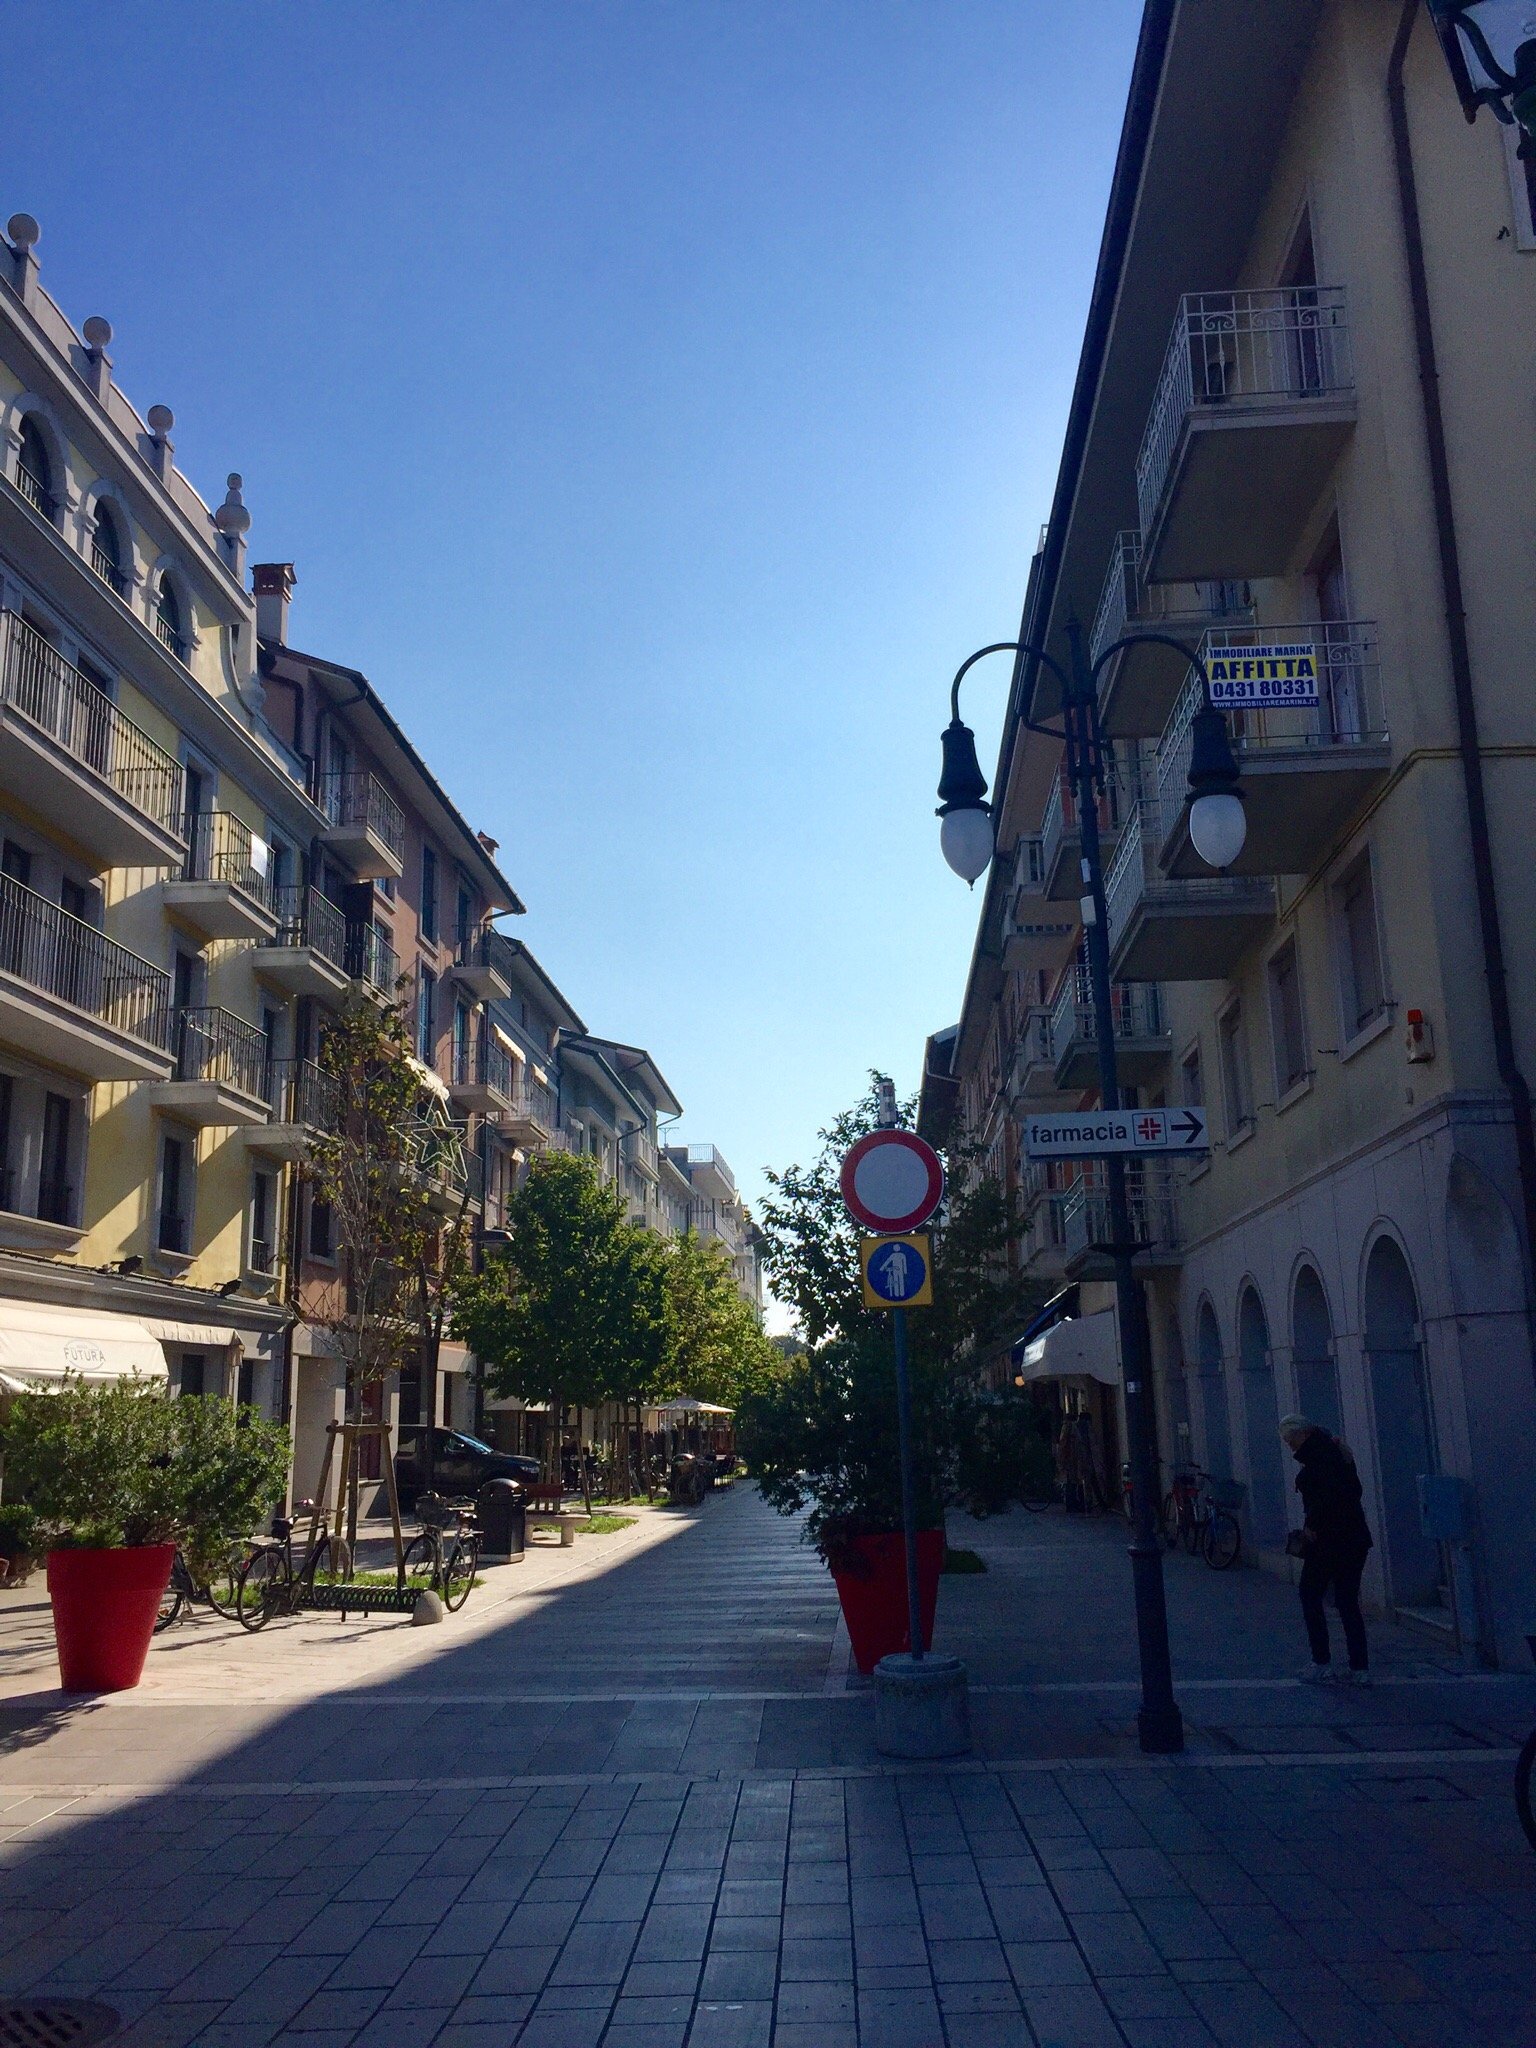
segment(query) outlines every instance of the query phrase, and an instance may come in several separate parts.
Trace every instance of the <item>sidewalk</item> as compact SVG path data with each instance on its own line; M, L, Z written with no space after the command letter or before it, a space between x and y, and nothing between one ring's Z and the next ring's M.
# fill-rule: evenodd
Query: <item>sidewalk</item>
M69 1704L49 1689L37 1622L0 1603L1 1989L105 1999L141 2048L298 2042L310 2048L856 2048L1375 2048L1375 2044L1528 2046L1536 2037L1536 1863L1517 1832L1508 1791L1512 1745L1536 1717L1536 1682L1456 1673L1419 1641L1377 1630L1378 1689L1318 1693L1289 1678L1302 1653L1293 1593L1271 1580L1170 1560L1169 1610L1191 1753L1170 1764L1140 1758L1123 1530L1023 1514L951 1532L989 1558L987 1575L944 1581L939 1641L970 1660L982 1756L953 1768L898 1771L874 1755L867 1686L848 1675L834 1592L795 1530L743 1491L502 1570L443 1628L306 1619L252 1639L217 1624L161 1639L138 1693Z

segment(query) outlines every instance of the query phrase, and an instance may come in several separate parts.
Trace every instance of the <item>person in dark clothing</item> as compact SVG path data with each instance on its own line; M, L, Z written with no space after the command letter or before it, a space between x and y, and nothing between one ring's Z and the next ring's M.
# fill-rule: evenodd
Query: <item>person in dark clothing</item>
M1296 1415L1285 1417L1279 1431L1298 1463L1295 1491L1301 1496L1304 1518L1299 1540L1302 1563L1299 1592L1313 1663L1301 1676L1309 1682L1327 1682L1334 1677L1324 1599L1331 1585L1344 1634L1349 1663L1346 1683L1370 1684L1366 1631L1359 1598L1362 1573L1373 1540L1363 1512L1361 1482L1350 1451L1337 1437L1304 1417Z

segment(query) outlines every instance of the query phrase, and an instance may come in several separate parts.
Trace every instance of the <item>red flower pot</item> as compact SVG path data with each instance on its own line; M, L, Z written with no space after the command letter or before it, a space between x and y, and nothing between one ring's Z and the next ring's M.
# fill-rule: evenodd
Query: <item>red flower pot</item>
M899 1531L851 1538L846 1549L853 1554L847 1568L832 1571L859 1673L869 1676L882 1656L910 1650L904 1543ZM945 1534L941 1528L917 1532L919 1601L925 1648L931 1648L939 1582L945 1551Z
M134 1688L140 1681L161 1599L168 1583L175 1554L174 1544L106 1549L65 1549L48 1552L47 1581L52 1606L62 1689L68 1692L107 1692Z

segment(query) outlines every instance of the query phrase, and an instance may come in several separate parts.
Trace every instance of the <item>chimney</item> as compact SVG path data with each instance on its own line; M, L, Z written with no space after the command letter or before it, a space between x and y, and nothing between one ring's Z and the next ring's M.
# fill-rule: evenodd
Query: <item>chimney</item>
M499 841L483 831L477 831L476 836L477 840L481 847L490 859L495 860L499 847Z
M287 643L287 623L289 603L296 580L293 563L264 563L253 566L253 589L256 600L257 632L260 638L282 645Z
M25 306L35 302L39 264L35 254L35 245L40 237L40 229L34 217L20 211L9 219L6 230L10 246L12 288Z

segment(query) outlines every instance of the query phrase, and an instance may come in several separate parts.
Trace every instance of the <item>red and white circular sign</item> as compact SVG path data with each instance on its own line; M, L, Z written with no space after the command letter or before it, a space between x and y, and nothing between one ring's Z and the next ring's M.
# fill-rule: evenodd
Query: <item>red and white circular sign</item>
M916 1230L934 1214L943 1199L945 1184L943 1167L935 1150L913 1132L884 1128L861 1139L844 1158L840 1178L842 1197L851 1217L874 1233L886 1236Z

